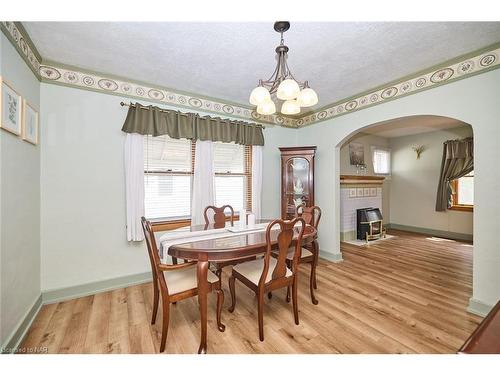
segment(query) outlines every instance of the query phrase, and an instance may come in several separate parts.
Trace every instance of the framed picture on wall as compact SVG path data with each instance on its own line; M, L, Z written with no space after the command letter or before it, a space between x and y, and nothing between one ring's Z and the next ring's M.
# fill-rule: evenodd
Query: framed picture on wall
M39 117L38 112L24 99L23 104L22 138L26 141L35 145L39 144L38 143L38 137Z
M21 135L21 111L22 99L20 95L16 92L14 88L5 81L0 78L1 89L0 114L0 127L5 130L17 135Z
M362 143L352 142L350 143L349 144L349 154L350 164L353 165L364 165L364 146Z

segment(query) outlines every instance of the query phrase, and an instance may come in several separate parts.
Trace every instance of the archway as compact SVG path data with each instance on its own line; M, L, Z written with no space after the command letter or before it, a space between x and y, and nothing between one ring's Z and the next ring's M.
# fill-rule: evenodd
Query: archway
M386 223L391 223L393 229L400 229L428 235L430 240L439 241L438 237L456 240L472 240L473 213L453 210L437 213L434 208L441 163L443 141L451 139L465 138L473 135L472 125L450 117L430 115L414 115L385 120L362 126L346 135L335 146L335 158L337 162L335 181L339 181L342 174L344 183L335 183L335 209L339 247L342 241L353 244L357 242L359 246L363 242L351 237L356 235L356 209L367 205L381 208ZM373 148L391 150L392 155L397 158L397 174L389 174L382 177L373 171L371 153ZM359 146L364 150L363 161L367 163L364 173L349 166L348 144ZM366 190L373 186L369 180L376 178L387 178L383 183L379 181L379 193L363 197L350 196L351 192ZM419 139L427 146L422 158L417 159L410 145L417 144ZM391 211L386 211L389 206L386 202L389 198L389 186L391 199ZM407 194L414 199L403 201ZM427 179L421 183L422 175ZM400 170L404 163L404 171Z
M321 255L325 258L334 261L341 261L339 230L339 217L338 210L340 186L339 179L340 171L339 152L341 143L352 134L382 121L416 115L433 115L444 116L464 121L472 126L474 134L475 173L474 196L476 207L473 214L474 225L473 280L473 296L470 301L469 310L484 316L500 298L498 286L500 279L498 271L500 264L500 254L497 250L498 214L500 207L498 168L496 161L500 159L500 149L497 144L500 134L497 124L500 116L500 108L495 103L496 93L500 84L500 69L493 72L439 87L378 105L365 108L358 111L343 113L331 119L298 129L296 141L298 145L317 145L315 197L316 203L324 207L319 239Z

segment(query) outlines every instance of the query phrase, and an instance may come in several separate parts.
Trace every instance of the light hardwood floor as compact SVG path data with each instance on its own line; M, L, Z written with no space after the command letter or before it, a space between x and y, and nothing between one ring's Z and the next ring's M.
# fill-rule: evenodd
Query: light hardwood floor
M285 291L276 291L271 301L267 299L264 312L265 342L259 342L258 334L256 298L251 291L236 282L237 304L233 315L227 311L230 301L226 273L223 280L226 299L222 317L227 330L223 333L217 330L215 319L215 293L209 298L208 353L455 353L482 319L466 312L472 281L472 246L467 243L436 239L425 236L397 231L391 231L396 237L373 244L367 248L341 243L344 261L336 264L320 259L317 271L319 305L315 306L310 303L306 266L300 274L299 297L300 326L294 325L292 306L285 302ZM47 347L49 353L154 353L158 351L161 334L161 305L156 325L150 325L153 286L149 283L43 306L23 343L21 348ZM172 305L166 353L196 353L199 342L200 323L196 297Z

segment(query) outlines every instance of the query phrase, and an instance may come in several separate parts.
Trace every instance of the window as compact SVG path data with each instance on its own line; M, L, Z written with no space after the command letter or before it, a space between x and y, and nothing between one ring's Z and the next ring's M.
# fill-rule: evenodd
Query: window
M236 212L242 209L251 209L251 146L245 146L229 143L214 142L214 161L215 183L215 202L216 206L221 206L227 204L231 205Z
M468 174L462 177L451 182L452 194L452 204L451 209L470 211L473 209L474 182L474 173L473 171Z
M374 172L376 174L390 174L390 159L391 155L389 150L372 147L372 157Z
M195 154L195 142L187 139L173 139L167 136L156 137L144 136L144 171L145 193L145 214L148 219L161 219L165 221L188 219L191 214L191 193ZM244 146L231 143L214 142L214 161L215 205L220 206L229 203L237 212L243 208L251 210L251 146Z
M147 218L156 219L160 218L165 219L185 218L190 216L191 198L191 185L193 169L194 144L191 140L183 139L173 139L167 136L154 137L145 135L144 142L145 214Z

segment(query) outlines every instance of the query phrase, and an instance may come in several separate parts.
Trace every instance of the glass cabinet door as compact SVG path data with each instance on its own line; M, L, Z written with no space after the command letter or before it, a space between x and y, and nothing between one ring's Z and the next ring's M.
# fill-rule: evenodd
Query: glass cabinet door
M310 173L310 165L308 160L302 157L293 157L288 160L286 164L285 182L287 201L287 214L294 214L296 207L303 203L307 204L309 199Z

